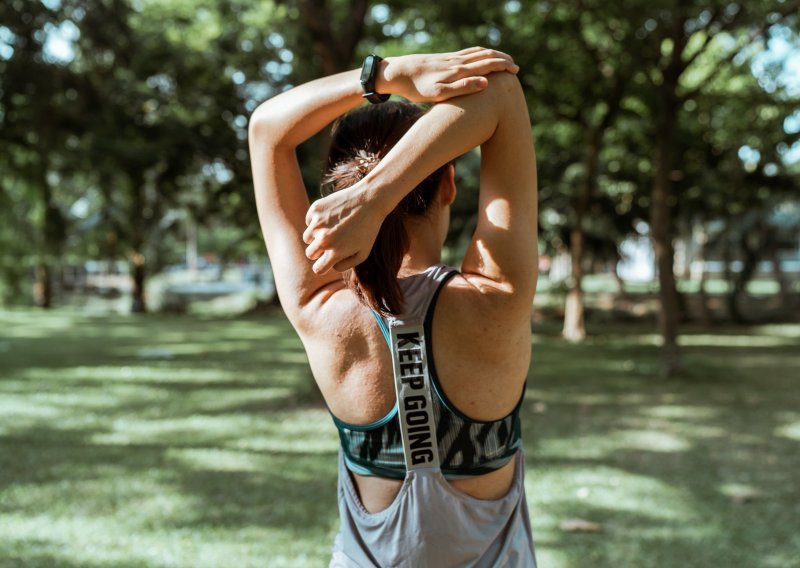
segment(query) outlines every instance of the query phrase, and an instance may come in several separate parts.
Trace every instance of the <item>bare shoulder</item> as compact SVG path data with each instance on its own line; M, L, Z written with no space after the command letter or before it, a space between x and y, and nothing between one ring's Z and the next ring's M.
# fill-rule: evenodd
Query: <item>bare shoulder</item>
M510 287L502 285L482 276L468 273L459 273L447 282L438 301L437 314L441 326L472 335L478 343L484 343L488 340L516 335L524 335L529 342L530 331L531 301L527 295L519 293Z
M292 323L299 335L306 351L313 376L328 406L338 418L351 423L369 423L386 414L394 403L390 352L378 326L368 308L360 302L353 291L347 288L343 281L336 281L318 290L293 318Z
M348 288L343 281L337 280L319 289L291 320L305 346L310 358L319 353L326 356L345 347L351 360L361 359L368 355L369 350L364 331L375 325L369 310L359 302L354 292Z
M518 402L529 369L531 353L530 305L521 307L521 302L513 296L513 292L469 275L459 274L449 280L443 289L435 308L432 326L434 364L438 378L449 400L466 415L478 420L495 420L508 414Z

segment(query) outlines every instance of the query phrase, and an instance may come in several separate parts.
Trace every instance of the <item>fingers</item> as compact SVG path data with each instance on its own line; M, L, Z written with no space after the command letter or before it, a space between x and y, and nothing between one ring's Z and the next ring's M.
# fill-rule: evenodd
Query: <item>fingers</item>
M491 49L479 48L466 54L462 54L462 63L469 63L483 59L495 59L499 58L504 59L513 64L513 59L510 55L500 51Z
M515 74L519 71L519 67L512 60L504 58L496 57L497 58L484 59L475 61L462 66L462 73L466 75L486 75L493 72L508 71Z
M333 267L336 262L334 251L330 250L327 250L313 263L312 268L313 272L319 275L322 275L326 273Z
M488 78L481 76L477 77L471 77L460 79L451 83L441 84L441 97L444 99L479 92L488 86Z
M321 255L323 248L322 243L322 239L316 239L306 248L305 253L306 257L311 260L315 260Z
M485 50L486 49L480 46L472 46L474 47L465 48L455 53L458 55L466 55Z
M315 208L316 203L311 205L307 211L305 218L305 223L309 228L314 225L315 219L317 216L316 206Z
M355 254L341 261L336 263L333 268L339 272L343 272L349 269L353 268L357 265L360 264L361 260L358 254Z

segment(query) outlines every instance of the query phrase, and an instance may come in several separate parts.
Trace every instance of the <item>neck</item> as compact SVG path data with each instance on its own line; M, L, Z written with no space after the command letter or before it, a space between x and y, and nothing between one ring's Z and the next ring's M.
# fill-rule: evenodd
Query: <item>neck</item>
M406 228L409 239L409 249L403 259L398 276L403 277L420 273L432 265L441 262L441 242L438 228L431 218L411 218L406 220Z

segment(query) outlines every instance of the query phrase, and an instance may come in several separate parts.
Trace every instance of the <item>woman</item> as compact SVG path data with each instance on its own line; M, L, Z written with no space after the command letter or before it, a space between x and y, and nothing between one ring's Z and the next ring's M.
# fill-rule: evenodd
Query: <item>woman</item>
M537 198L535 156L526 104L511 56L497 51L475 47L457 52L396 57L379 61L373 91L405 97L410 103L389 101L352 110L363 102L358 69L315 80L274 97L257 108L250 122L250 146L259 217L283 307L305 346L311 368L341 437L338 490L341 527L334 544L332 566L536 566L525 494L519 415L530 359L530 310L537 279ZM453 160L478 145L481 150L479 213L476 231L459 270L442 264L440 253L448 229L449 208L456 195ZM296 146L336 119L323 179L324 198L309 207L295 153ZM427 113L411 103L435 102Z

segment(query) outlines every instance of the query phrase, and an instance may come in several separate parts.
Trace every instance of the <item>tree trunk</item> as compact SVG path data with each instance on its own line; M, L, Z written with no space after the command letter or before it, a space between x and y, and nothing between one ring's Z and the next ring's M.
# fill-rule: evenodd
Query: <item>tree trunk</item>
M789 301L790 289L785 277L781 268L779 250L775 245L769 248L768 253L772 266L773 276L777 282L779 287L778 294L780 302L782 306L788 306Z
M697 260L700 267L698 271L699 275L699 284L698 295L701 324L705 327L711 327L712 323L712 315L705 288L707 277L707 273L705 269L705 264L706 248L708 237L703 227L698 237L698 242L699 246L697 256Z
M368 0L350 0L345 20L341 22L334 21L331 8L327 0L300 0L299 5L299 12L304 25L311 40L313 50L319 61L321 70L323 76L331 75L349 69L352 64L352 59L357 45L363 34L364 22L368 4Z
M658 274L660 307L658 317L658 326L662 339L662 373L666 376L673 376L680 372L682 367L679 347L677 343L679 312L680 307L673 273L674 252L672 244L671 215L672 185L670 175L672 169L675 108L674 100L670 97L665 97L665 117L657 131L655 173L650 210L650 231L655 254Z
M33 290L34 301L36 306L40 308L47 309L52 308L52 281L49 267L46 262L42 261L35 268L35 278Z
M723 260L723 275L726 285L726 302L728 317L731 321L736 321L739 317L738 310L735 301L732 302L733 295L733 291L735 287L735 278L732 266L733 260L732 249L733 243L727 238L725 247L722 254Z
M193 273L196 273L198 269L198 240L197 223L193 218L189 217L186 220L185 230L186 232L186 260L187 270Z
M739 308L739 301L742 295L746 293L746 288L748 283L752 278L756 270L759 257L759 251L766 239L762 238L763 234L763 230L760 226L756 226L752 232L748 231L743 232L740 239L740 247L743 254L743 259L742 268L736 276L733 283L733 287L728 298L729 310L734 321L739 324L748 324L748 320L744 315ZM754 246L750 246L750 240L754 240Z
M146 306L145 285L146 276L145 263L145 256L139 252L134 252L131 262L132 281L133 281L131 313L145 313L147 310Z
M625 288L625 283L624 279L620 276L615 263L612 273L617 286L617 290L616 295L618 299L623 299L628 298L628 294Z
M585 339L586 334L584 313L585 309L582 288L584 247L585 238L583 224L583 220L592 198L597 175L600 144L600 131L594 128L589 131L587 138L587 152L583 185L575 209L575 220L570 235L571 277L569 281L569 290L566 300L564 322L562 336L566 339L573 342L579 342Z
M41 245L39 263L35 269L34 297L35 305L41 308L48 309L52 307L53 299L53 283L52 264L58 264L61 250L66 239L66 229L64 217L54 201L52 189L45 176L45 165L41 163L41 171L35 172L38 179L41 198L44 208L44 214L40 228L41 234Z
M571 258L571 276L569 280L569 289L566 299L565 308L564 323L562 334L565 339L574 342L580 342L585 338L584 301L582 286L583 269L582 264L584 232L580 226L582 215L576 215L576 223L571 232L570 252Z

